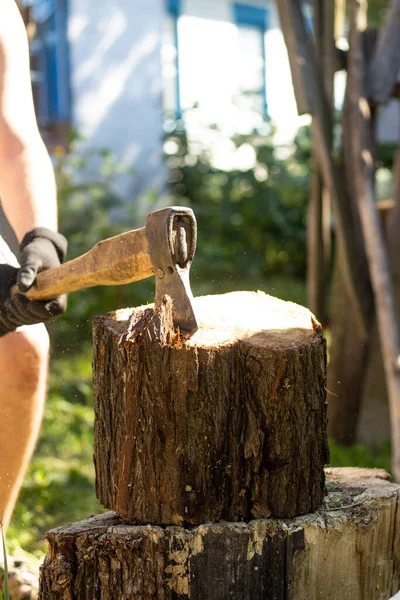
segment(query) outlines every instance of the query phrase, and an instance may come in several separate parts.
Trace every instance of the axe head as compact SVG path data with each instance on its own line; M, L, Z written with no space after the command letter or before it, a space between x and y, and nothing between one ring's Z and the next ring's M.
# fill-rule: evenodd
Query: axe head
M154 269L156 285L155 306L159 306L164 295L169 295L172 301L174 325L192 336L198 328L198 324L193 308L193 297L190 286L189 276L190 268L196 248L197 234L196 220L192 210L184 207L170 207L153 212L148 215L145 228L151 261Z

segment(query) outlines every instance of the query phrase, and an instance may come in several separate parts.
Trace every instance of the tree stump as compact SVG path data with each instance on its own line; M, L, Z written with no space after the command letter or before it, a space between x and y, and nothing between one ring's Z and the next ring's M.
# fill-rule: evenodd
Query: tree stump
M310 512L322 504L324 493L324 466L328 457L326 434L326 347L319 323L307 309L260 293L237 292L224 295L196 298L195 306L200 322L200 330L189 340L173 332L170 303L166 302L156 314L152 308L137 309L130 318L131 310L116 311L94 320L94 346L95 462L97 496L104 506L113 510L126 522L135 524L192 525L223 520L235 521L253 518L291 517Z
M356 469L327 469L328 492L322 508L316 513L285 521L271 519L237 523L206 524L190 530L180 527L134 526L125 524L115 513L110 512L48 533L49 550L41 570L39 600L188 600L387 600L399 589L400 555L398 510L400 486L388 483L387 476L382 470Z

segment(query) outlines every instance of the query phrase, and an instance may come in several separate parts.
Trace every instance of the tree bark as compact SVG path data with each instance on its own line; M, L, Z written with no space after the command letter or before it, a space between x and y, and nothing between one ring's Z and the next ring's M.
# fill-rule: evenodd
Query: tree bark
M48 532L49 550L41 570L39 600L226 600L360 600L388 600L399 588L400 544L398 514L399 486L388 483L385 471L362 469L328 469L327 473L328 491L323 508L316 513L286 521L270 519L238 523L205 524L190 530L181 527L133 526L124 524L113 512Z
M260 293L238 292L219 296L196 298L195 305L201 328L189 341L163 333L163 344L150 335L145 314L152 315L152 309L138 310L129 324L127 310L96 318L94 324L95 467L97 496L104 506L113 509L127 522L178 525L275 516L290 517L315 510L322 503L324 492L323 466L328 460L326 433L326 352L320 326L308 309ZM167 310L162 319L168 320Z

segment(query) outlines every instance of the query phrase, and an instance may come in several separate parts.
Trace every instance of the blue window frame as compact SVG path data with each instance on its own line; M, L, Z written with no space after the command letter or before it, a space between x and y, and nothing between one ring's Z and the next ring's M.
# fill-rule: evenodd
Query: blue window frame
M234 3L233 7L234 11L235 22L239 28L254 28L259 34L259 39L262 62L262 83L260 93L262 95L263 111L265 118L268 114L266 80L266 62L265 39L265 33L268 28L268 13L266 9L256 7L246 4Z
M24 3L30 6L33 19L36 25L36 32L30 46L32 74L32 84L38 121L40 125L47 125L59 122L68 122L71 117L71 102L67 30L67 0L29 0Z

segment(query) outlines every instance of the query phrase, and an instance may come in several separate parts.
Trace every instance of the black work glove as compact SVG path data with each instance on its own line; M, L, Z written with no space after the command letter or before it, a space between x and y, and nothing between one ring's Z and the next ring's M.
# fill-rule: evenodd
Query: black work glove
M66 295L47 301L32 301L22 294L17 294L11 298L9 289L16 283L22 292L28 291L33 284L38 272L59 266L64 260L67 248L67 242L64 236L45 228L36 228L25 235L21 243L19 261L22 268L18 269L6 264L0 265L0 336L15 330L19 326L43 322L64 312L66 308Z

